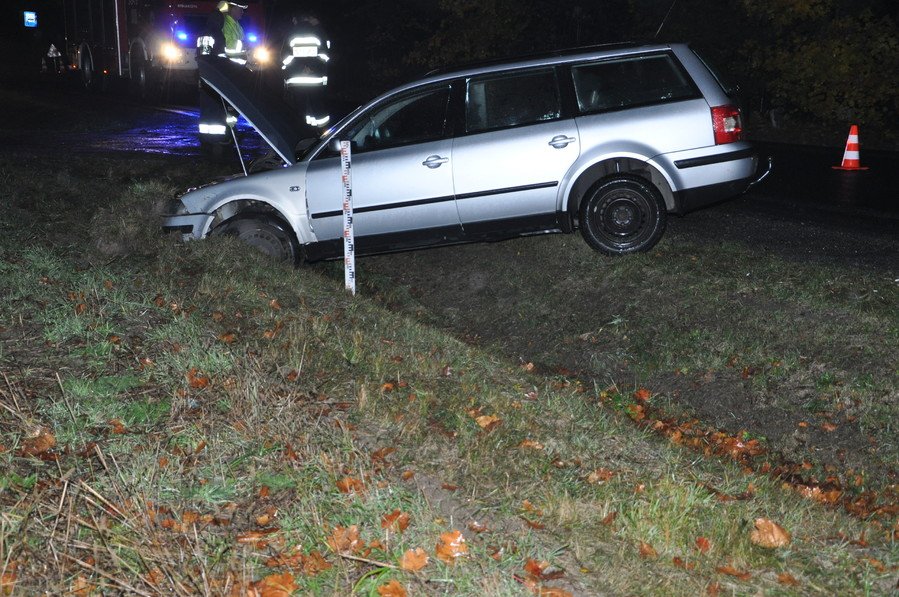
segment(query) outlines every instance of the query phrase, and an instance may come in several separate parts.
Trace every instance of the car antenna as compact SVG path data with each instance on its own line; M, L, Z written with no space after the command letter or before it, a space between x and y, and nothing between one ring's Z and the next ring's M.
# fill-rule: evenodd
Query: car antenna
M659 26L653 38L653 40L657 38L673 9L677 2L677 0L673 0L665 16Z

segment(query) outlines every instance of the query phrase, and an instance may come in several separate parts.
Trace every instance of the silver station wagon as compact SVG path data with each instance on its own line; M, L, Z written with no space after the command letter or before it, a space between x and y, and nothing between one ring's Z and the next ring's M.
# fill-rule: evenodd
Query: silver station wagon
M191 190L172 203L163 227L197 239L216 234L234 235L275 258L296 262L343 256L343 193L339 141L351 141L355 247L358 253L372 253L531 234L580 230L586 242L599 252L620 254L649 250L665 232L667 213L681 213L740 194L760 179L757 153L743 138L740 112L713 72L689 46L657 44L592 47L437 72L383 94L348 115L319 138L304 141L307 132L294 125L279 102L254 85L246 70L226 61L200 60L200 76L259 131L283 163L278 167Z

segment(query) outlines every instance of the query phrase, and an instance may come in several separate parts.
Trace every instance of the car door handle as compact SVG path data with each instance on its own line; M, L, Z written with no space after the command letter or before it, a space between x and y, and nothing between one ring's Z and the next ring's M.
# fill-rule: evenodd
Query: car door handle
M576 142L576 138L565 136L567 135L557 135L550 140L548 144L556 149L560 149L565 148L568 144Z
M436 155L430 155L422 164L422 165L432 169L438 168L440 166L448 162L449 158Z

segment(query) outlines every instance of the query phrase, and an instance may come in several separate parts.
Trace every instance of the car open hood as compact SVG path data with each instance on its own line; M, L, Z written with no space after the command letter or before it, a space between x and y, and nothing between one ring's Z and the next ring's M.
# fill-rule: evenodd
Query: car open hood
M259 133L288 166L296 162L295 151L299 142L304 139L317 137L316 131L311 126L300 122L291 109L281 98L279 93L264 85L259 74L225 58L210 56L201 56L197 59L200 78L237 110Z

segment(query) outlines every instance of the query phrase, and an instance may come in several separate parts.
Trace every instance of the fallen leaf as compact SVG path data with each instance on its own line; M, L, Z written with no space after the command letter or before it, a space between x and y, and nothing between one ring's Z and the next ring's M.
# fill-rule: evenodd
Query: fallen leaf
M395 579L387 583L378 587L376 592L382 597L407 597L407 590Z
M628 413L631 418L636 421L639 421L645 418L645 407L641 404L632 404L628 406Z
M17 579L17 574L15 570L11 570L3 573L0 576L0 594L5 595L12 595Z
M70 588L70 594L71 594L77 597L87 597L95 591L96 586L87 579L83 575L79 574L74 580ZM0 582L0 588L4 587L1 580Z
M644 402L648 400L652 396L649 390L644 388L640 388L634 393L634 397L637 401Z
M717 582L711 582L706 588L706 595L709 597L717 597L720 593L720 589L721 585Z
M126 434L127 430L125 425L120 419L116 418L107 421L111 428L111 433L115 435L118 434Z
M381 525L383 529L388 529L402 533L404 532L409 525L410 521L410 515L397 509L394 510L394 511L382 517Z
M738 578L739 580L746 581L751 578L751 573L745 571L741 571L737 569L730 565L725 566L719 566L715 568L717 572Z
M411 480L414 476L415 472L411 470L405 470L401 475L402 480L407 481Z
M303 559L303 573L307 576L314 576L333 567L333 565L324 558L320 552L316 551L312 551Z
M349 493L353 492L360 493L364 491L364 485L362 481L358 479L349 477L346 477L336 482L336 486L341 493Z
M192 368L187 374L188 383L191 388L198 389L206 388L210 382L209 378L199 373L196 368Z
M700 552L704 554L708 552L711 546L710 541L705 537L701 536L696 538L695 543L696 547Z
M751 532L750 539L752 543L761 547L769 549L773 549L789 545L791 541L791 534L781 526L767 518L757 518L754 523L755 529Z
M364 544L359 537L359 530L357 525L352 525L348 528L336 526L326 541L329 547L336 553L352 553L361 550Z
M269 535L275 533L280 529L274 528L266 528L268 529L255 530L239 533L236 537L236 541L241 544L247 544L259 547L259 545L265 543Z
M556 579L564 576L564 571L559 569L549 570L550 563L546 561L539 561L529 558L526 562L523 568L533 580L542 582Z
M288 572L281 574L274 574L267 576L257 583L253 584L260 597L289 597L297 588L293 575Z
M501 422L501 418L491 415L483 415L476 417L475 421L480 427L486 431L490 431L497 427Z
M886 573L886 566L879 560L875 558L871 557L864 557L860 560L865 562L875 569L878 573Z
M533 513L537 516L543 516L543 511L538 508L527 499L522 501L522 511Z
M441 487L445 490L450 491L456 491L460 488L458 487L460 486L452 484L448 483L442 483Z
M39 456L48 452L56 446L56 441L55 437L49 429L45 427L38 427L23 441L21 451L24 456Z
M545 561L539 561L532 559L528 559L523 568L529 575L539 580L542 579L544 569L549 566L549 562Z
M385 463L388 456L396 451L396 449L392 447L385 447L379 449L372 453L370 458L373 463Z
M442 533L436 546L436 554L438 558L449 565L453 565L457 558L465 556L468 552L468 547L465 542L465 538L459 530L453 530Z
M429 563L429 558L427 554L422 548L418 547L419 548L410 549L403 553L399 560L400 568L405 571L415 572L425 567Z
M148 571L145 577L147 582L152 585L157 585L162 582L165 578L164 574L157 566Z
M828 433L834 432L838 427L838 426L830 422L824 422L821 426L822 430Z
M639 544L639 553L641 557L646 558L655 558L659 556L657 552L650 544L641 541Z
M543 450L544 448L543 444L535 440L525 439L517 446L520 448L528 448L538 450Z
M477 534L482 533L488 530L487 525L477 521L472 521L468 523L467 528L471 531Z
M599 484L608 481L614 476L614 472L608 469L604 468L598 468L593 471L587 476L586 480L590 485Z
M618 515L617 511L612 511L607 514L600 522L604 525L608 526L612 524L616 519Z
M218 335L218 340L224 343L229 344L233 343L236 339L236 335L232 332L226 332Z
M798 580L789 573L783 572L777 575L777 579L780 584L788 586L800 586L801 584Z

